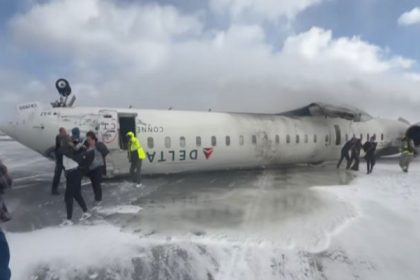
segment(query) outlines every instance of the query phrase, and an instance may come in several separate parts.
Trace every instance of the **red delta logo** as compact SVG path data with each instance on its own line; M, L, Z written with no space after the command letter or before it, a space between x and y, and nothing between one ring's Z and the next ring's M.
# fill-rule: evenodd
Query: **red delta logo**
M206 159L209 159L213 152L213 148L204 148L203 150L204 156L205 154Z

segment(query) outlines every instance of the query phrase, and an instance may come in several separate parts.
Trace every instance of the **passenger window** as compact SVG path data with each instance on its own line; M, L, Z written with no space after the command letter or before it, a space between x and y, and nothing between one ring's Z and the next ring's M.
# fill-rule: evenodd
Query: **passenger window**
M308 136L306 133L304 137L304 142L307 143L308 143Z
M186 142L185 137L180 137L180 147L183 148L186 146Z
M211 142L212 146L216 146L217 143L216 138L217 137L213 136L211 138Z
M300 138L299 135L296 135L296 143L299 143L300 142Z
M278 144L280 143L280 139L279 135L276 135L275 138L275 143Z
M263 140L263 144L266 145L268 144L268 136L266 135L264 135Z
M201 137L197 136L196 139L196 143L197 147L200 147L201 145Z
M315 133L313 136L313 142L316 143L317 143L317 136Z
M244 145L244 136L240 135L242 136L239 136L239 143L241 146Z
M165 136L165 148L170 148L171 146L171 138L167 136L166 138Z
M256 135L253 135L252 138L252 142L253 144L257 144L257 139Z
M147 144L149 149L155 148L154 147L154 139L152 137L148 137L147 140Z
M290 142L290 135L287 135L286 138L286 143L289 144Z
M230 136L226 136L226 146L230 146Z

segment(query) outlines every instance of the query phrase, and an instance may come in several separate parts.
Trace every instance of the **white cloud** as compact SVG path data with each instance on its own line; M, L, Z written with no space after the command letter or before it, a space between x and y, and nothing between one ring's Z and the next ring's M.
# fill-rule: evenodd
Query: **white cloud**
M9 26L19 47L30 50L36 45L53 61L65 53L71 63L65 69L74 91L79 96L79 104L106 106L132 106L146 108L165 108L205 110L210 107L215 110L228 111L276 112L317 101L358 106L373 113L393 117L404 116L415 120L420 102L418 74L410 69L414 61L392 54L387 50L356 37L334 38L331 31L315 27L305 32L289 36L280 50L267 42L265 30L259 25L234 23L226 29L207 30L200 27L205 25L201 18L189 15L183 15L176 9L168 6L127 4L118 7L115 1L83 0L56 0L32 7L27 13L14 17ZM54 79L61 75L58 70L43 80L44 86L49 83L54 91ZM47 100L51 99L50 95L40 99ZM75 15L79 10L84 10L81 14Z
M198 33L201 28L201 23L193 16L181 16L175 8L168 6L151 5L135 6L119 6L116 1L86 0L54 0L44 4L35 5L28 13L16 16L11 20L10 25L15 38L19 42L56 52L85 57L76 63L85 64L86 58L90 60L108 58L107 63L126 64L135 63L145 70L158 66L166 57L168 43L179 36Z
M220 13L228 12L233 19L248 17L254 17L265 20L275 22L279 20L279 18L285 17L288 19L292 19L300 12L311 6L321 2L324 0L210 0L210 6L216 11Z
M420 7L416 7L411 10L407 12L404 13L399 17L398 22L401 25L411 25L420 23Z
M333 32L314 27L307 32L294 36L289 37L286 41L283 50L285 54L296 55L303 57L308 60L317 61L320 63L339 63L363 72L370 73L375 73L387 71L394 68L410 68L415 62L398 56L389 58L385 58L386 54L384 50L376 46L363 41L358 37L354 37L350 38L344 37L336 39L331 38Z

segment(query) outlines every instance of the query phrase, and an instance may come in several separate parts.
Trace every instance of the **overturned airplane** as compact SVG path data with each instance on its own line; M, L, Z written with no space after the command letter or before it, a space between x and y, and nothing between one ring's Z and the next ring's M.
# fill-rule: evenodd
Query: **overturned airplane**
M314 164L339 159L342 144L354 136L365 141L375 134L378 145L378 155L397 154L401 136L405 134L412 138L416 146L420 145L420 125L410 125L405 120L389 120L374 118L360 110L340 107L319 103L314 103L299 109L277 114L231 113L149 110L135 109L74 107L75 97L70 98L71 90L67 80L59 79L56 85L62 97L48 107L36 102L17 106L17 120L1 125L0 129L15 140L47 157L51 157L56 134L61 126L69 130L78 126L83 135L90 130L96 132L99 140L108 146L111 154L106 158L110 176L128 173L129 163L127 159L127 141L125 136L128 131L134 131L146 150L147 157L143 166L143 172L149 174L220 170L246 168L256 168L304 163Z

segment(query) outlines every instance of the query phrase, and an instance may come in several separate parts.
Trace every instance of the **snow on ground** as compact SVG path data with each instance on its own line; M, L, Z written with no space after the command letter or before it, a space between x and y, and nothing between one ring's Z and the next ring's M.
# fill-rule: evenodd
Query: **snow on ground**
M123 205L104 209L106 214L138 214L133 219L140 225L140 229L124 228L105 220L94 221L90 224L65 227L54 226L24 233L7 233L12 253L11 267L16 280L39 279L242 279L420 279L420 221L419 217L420 207L420 162L414 162L409 173L405 174L400 171L396 162L383 162L377 164L373 174L365 175L360 172L358 177L348 185L326 186L315 186L305 189L284 189L281 196L275 196L280 192L272 175L260 175L253 183L256 190L242 190L239 203L245 205L245 212L238 225L221 227L210 223L206 230L197 232L183 230L186 222L174 217L179 214L169 205L155 209ZM167 228L161 226L156 233L149 226L163 214L173 213L164 223ZM228 201L238 197L240 189L234 189L217 199ZM272 204L278 215L266 211L265 204ZM195 220L188 216L182 216L191 223ZM193 215L196 209L184 210ZM171 230L178 225L178 231Z
M102 206L97 207L96 212L103 215L107 216L117 214L135 214L139 213L142 209L141 207L130 205L118 205L120 206L110 207L100 207Z

